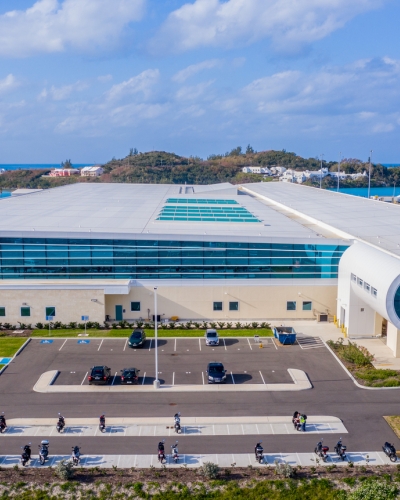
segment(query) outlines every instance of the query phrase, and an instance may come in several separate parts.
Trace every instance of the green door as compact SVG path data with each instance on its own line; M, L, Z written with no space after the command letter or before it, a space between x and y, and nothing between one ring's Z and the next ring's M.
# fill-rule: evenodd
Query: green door
M123 306L121 305L116 305L115 308L115 315L116 321L122 321L123 319Z

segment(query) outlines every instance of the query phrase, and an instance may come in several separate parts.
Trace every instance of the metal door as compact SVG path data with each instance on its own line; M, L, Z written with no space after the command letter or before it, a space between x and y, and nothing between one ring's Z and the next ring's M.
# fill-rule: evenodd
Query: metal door
M121 305L116 305L115 308L115 315L116 321L122 321L123 319L123 306Z

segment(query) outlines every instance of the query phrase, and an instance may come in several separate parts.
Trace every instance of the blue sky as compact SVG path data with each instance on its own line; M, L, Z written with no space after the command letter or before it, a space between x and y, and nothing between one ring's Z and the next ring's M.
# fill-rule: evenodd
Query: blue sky
M143 151L154 149L204 157L250 143L256 150L285 149L311 158L323 153L326 159L357 157L366 160L372 148L375 161L400 163L400 46L397 23L400 18L400 1L391 0L140 0L1 0L0 5L0 163L45 163L70 158L77 163L101 162L125 156L131 146Z

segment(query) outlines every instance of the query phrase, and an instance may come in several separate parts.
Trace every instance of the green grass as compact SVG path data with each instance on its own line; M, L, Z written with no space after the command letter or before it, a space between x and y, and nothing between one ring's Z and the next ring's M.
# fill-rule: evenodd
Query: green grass
M220 337L252 337L257 334L261 337L272 337L274 333L269 329L229 329L217 330ZM167 338L176 337L192 337L196 338L204 336L205 330L203 329L193 329L189 330L185 329L180 329L166 330L159 328L158 331L158 336ZM87 331L89 337L105 337L124 338L128 337L132 330L130 329L124 329L101 330L96 330L92 329ZM76 329L59 329L51 331L50 337L77 337L79 333L84 333L84 330ZM44 330L34 330L32 333L32 337L48 337L48 330L42 329ZM150 338L154 337L154 329L146 329L146 336Z
M364 370L357 371L353 374L358 378L366 381L368 386L373 387L400 387L400 372L394 370L386 369L366 369Z
M5 357L12 357L22 345L26 342L27 338L15 338L9 337L3 338L5 337L1 338L0 339L0 358Z

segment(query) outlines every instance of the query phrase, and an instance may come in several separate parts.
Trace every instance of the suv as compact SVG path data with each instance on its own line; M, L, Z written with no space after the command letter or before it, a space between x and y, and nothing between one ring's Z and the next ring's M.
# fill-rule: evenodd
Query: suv
M144 344L146 339L146 335L144 330L139 328L133 331L130 336L128 342L129 347L135 348L138 347L143 347Z
M111 369L108 367L104 365L100 366L96 366L92 367L90 374L88 378L89 385L96 384L107 384L109 381L111 377Z
M218 362L212 362L207 365L207 370L206 370L208 377L208 382L209 384L214 383L225 383L226 381L226 371L223 364Z
M217 331L214 329L207 329L205 334L206 344L206 345L210 346L211 345L219 345L219 339Z
M121 384L138 384L139 370L135 368L126 368L122 370L121 371Z

